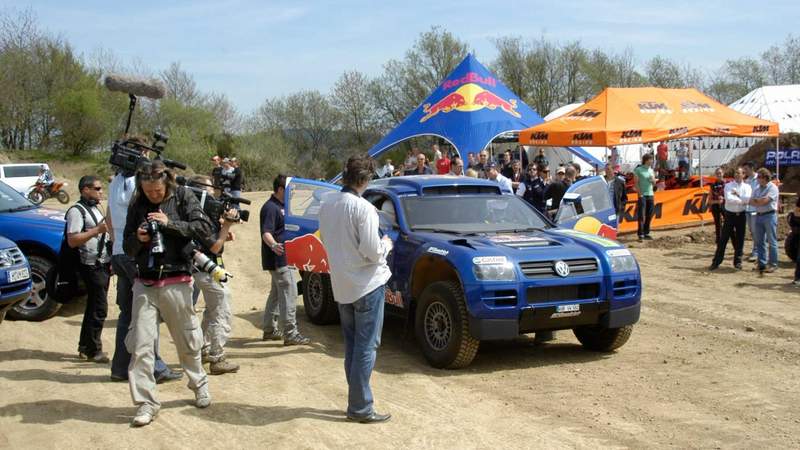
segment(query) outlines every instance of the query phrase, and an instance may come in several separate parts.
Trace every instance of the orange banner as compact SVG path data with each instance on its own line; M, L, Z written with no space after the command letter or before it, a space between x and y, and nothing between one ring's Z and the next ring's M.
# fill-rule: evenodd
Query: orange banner
M708 201L709 193L709 187L680 189L661 191L657 191L654 196L654 213L651 225L652 230L679 225L686 225L704 220L713 222L713 218ZM637 230L636 209L638 198L637 194L628 194L628 201L619 228L620 233L634 232Z

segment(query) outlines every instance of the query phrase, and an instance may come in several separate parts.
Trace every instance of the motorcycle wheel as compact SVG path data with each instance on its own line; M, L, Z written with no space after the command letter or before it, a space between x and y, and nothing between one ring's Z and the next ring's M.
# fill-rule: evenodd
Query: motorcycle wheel
M59 190L56 194L56 198L60 203L65 204L69 203L70 199L69 195L66 191L62 190Z
M31 191L28 195L28 199L33 203L37 205L41 204L44 200L44 197L42 193L37 191Z

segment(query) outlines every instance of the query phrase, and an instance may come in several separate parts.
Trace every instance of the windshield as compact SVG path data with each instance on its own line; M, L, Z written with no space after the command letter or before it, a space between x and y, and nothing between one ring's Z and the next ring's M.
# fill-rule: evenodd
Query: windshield
M458 196L428 196L403 198L402 203L408 225L414 231L432 230L459 233L505 232L547 228L551 227L540 214L535 211L523 200L516 196L508 195L462 195Z
M36 207L29 201L15 190L3 182L0 182L0 211L6 211L28 209Z

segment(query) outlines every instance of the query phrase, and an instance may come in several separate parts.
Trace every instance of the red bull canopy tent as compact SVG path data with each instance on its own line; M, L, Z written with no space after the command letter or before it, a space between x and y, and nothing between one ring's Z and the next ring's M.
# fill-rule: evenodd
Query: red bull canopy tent
M483 149L502 133L519 131L543 122L542 118L514 94L470 53L412 113L368 152L369 156L376 157L393 146L409 138L427 135L438 136L450 142L460 154L467 152L477 152ZM604 163L578 147L569 149L593 165L604 167Z

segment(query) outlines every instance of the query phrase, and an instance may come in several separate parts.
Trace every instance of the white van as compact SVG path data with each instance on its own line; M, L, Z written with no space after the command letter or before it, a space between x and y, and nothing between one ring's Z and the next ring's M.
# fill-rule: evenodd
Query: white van
M36 182L39 176L39 171L42 166L49 170L49 166L45 163L23 163L21 164L0 164L0 179L22 195L26 195L30 189Z

